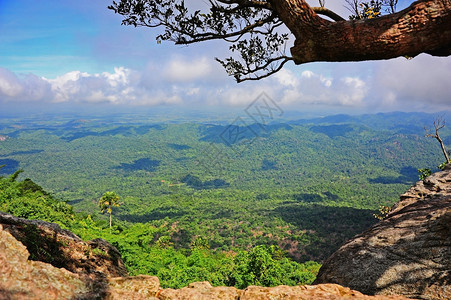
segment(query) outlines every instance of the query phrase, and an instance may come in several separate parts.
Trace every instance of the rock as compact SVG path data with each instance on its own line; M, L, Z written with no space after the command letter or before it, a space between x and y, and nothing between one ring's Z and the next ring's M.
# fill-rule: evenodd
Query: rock
M120 277L112 278L98 271L91 273L74 273L62 268L58 268L48 263L28 259L30 255L26 247L0 224L0 299L22 299L26 300L41 299L107 299L111 300L134 299L153 299L159 289L159 281L157 277L150 276ZM102 245L108 247L103 240Z
M165 300L230 300L300 300L334 300L345 299L368 300L406 300L407 298L400 296L367 296L359 292L334 284L327 284L299 286L286 286L268 287L250 286L244 290L239 290L232 287L212 287L210 283L206 282L191 283L188 287L176 290L174 289L166 289L161 291L158 295L158 299Z
M296 300L300 299L305 300L316 300L353 299L359 299L389 300L397 300L408 299L401 296L368 296L361 293L336 284L320 284L318 285L290 286L264 287L250 286L244 290L243 294L240 300L270 300L274 299L281 300Z
M78 275L61 268L56 268L49 264L36 261L32 261L28 260L29 254L25 246L18 241L8 232L4 230L2 225L0 225L0 299L68 299L73 298L78 295L82 295L88 293L89 289L83 280Z
M197 283L192 283L187 287L180 289L165 289L160 292L157 299L166 300L174 299L181 300L209 300L213 299L222 300L236 300L240 299L241 291L233 287L212 287L209 282L195 282Z
M153 276L141 275L136 276L111 278L110 277L108 286L109 284L108 294L106 299L111 300L135 299L133 300L157 299L155 297L160 288L160 283L158 278Z
M349 241L327 259L320 270L315 283L334 283L349 287L370 295L376 294L391 295L396 294L414 298L429 299L451 299L451 169L448 165L445 170L434 174L419 182L405 193L386 218L366 231Z
M113 246L107 242L101 239L97 239L86 242L81 240L78 236L67 230L62 229L56 224L38 220L29 220L16 217L6 213L0 212L0 224L2 224L4 230L9 232L18 240L25 245L30 255L30 260L40 261L49 263L58 268L64 268L74 273L95 275L98 277L111 277L128 276L128 273L122 260L120 252Z

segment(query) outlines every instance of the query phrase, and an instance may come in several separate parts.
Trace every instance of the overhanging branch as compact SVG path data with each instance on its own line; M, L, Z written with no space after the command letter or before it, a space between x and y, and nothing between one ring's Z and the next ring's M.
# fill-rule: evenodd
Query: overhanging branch
M383 16L378 18L365 20L332 22L319 18L304 0L286 0L280 1L272 0L273 5L279 12L279 17L296 37L295 44L290 50L296 64L300 64L317 61L332 61L339 62L389 59L402 56L414 57L421 53L428 53L448 56L451 52L451 0L424 0L416 1L407 8L397 13ZM293 3L302 8L297 10L291 7Z
M341 17L341 16L330 10L324 7L313 7L311 8L315 13L326 16L330 18L335 21L344 21L345 19Z
M124 17L122 24L127 25L153 27L164 27L164 33L157 36L157 41L168 40L181 44L189 44L210 40L221 39L231 43L230 50L238 52L240 58L236 60L231 58L221 62L227 71L239 81L256 80L267 77L281 69L286 62L292 60L297 64L319 61L355 61L388 59L403 56L413 57L421 53L427 53L437 56L451 56L451 0L418 0L401 12L375 18L362 20L344 20L341 16L326 8L320 3L321 7L310 7L305 0L208 0L210 5L209 10L189 11L183 0L121 0L108 7ZM278 27L284 24L295 38L294 46L290 48L291 58L285 54L286 43L290 40L287 34L280 34ZM357 5L357 0L346 0L350 3ZM331 21L319 15L329 17Z

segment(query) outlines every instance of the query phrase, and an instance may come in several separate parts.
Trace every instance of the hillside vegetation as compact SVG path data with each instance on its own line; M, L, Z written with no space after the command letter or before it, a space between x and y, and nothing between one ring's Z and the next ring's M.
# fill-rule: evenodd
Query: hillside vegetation
M71 206L55 199L31 180L16 181L19 171L8 177L0 178L0 210L23 218L44 220L57 223L63 228L71 230L86 240L101 237L109 241L119 249L130 275L147 274L159 276L162 287L180 288L194 281L209 281L215 286L223 285L244 288L250 285L258 285L267 286L307 284L312 283L321 265L312 261L301 264L288 259L281 250L274 246L257 246L249 251L219 252L214 253L209 250L208 242L201 238L195 240L188 249L175 249L166 231L164 226L156 227L149 224L123 224L115 226L114 231L106 229L105 222L94 220L90 217L74 213ZM32 253L31 260L53 261L52 255L58 250L51 247L42 247L36 232L31 230L23 242L29 247L34 248L28 250Z
M418 179L417 168L433 168L441 163L440 150L434 141L424 138L423 126L432 124L433 115L394 113L351 117L343 115L307 120L288 121L264 125L232 126L222 123L162 123L129 117L74 119L62 118L23 120L1 120L0 134L7 137L0 145L0 164L7 164L0 171L6 177L1 180L21 189L29 177L38 183L30 190L43 199L28 207L49 202L54 214L38 207L33 214L24 214L13 206L21 202L21 193L9 197L2 187L1 209L21 216L59 222L84 238L104 237L119 248L132 274L144 273L158 275L166 286L180 286L187 282L209 280L215 284L242 286L258 281L259 285L276 284L277 279L257 279L259 275L245 276L252 257L264 257L278 265L274 273L294 274L286 277L292 283L310 281L318 265L310 260L321 262L349 238L363 231L377 221L373 216L381 205L390 205ZM96 202L105 191L113 191L121 196L121 206L113 209L113 229L110 235L105 215L101 215ZM24 170L17 181L11 181L11 175L19 168ZM447 145L451 141L449 129L445 128L442 133ZM235 275L224 275L232 269Z

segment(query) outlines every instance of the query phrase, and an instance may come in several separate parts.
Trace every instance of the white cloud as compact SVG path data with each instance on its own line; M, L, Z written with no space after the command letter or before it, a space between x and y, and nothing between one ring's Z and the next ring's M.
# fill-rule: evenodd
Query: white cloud
M199 94L200 88L198 87L194 88L192 88L188 89L187 94L189 96L191 96Z
M106 72L102 73L102 74L107 80L112 87L115 87L119 85L125 85L129 83L129 79L131 71L130 70L123 67L119 67L121 68L114 68L115 73L111 74Z
M29 74L25 76L24 75L22 84L24 91L23 97L31 101L41 101L41 99L45 99L51 96L51 85L40 77L33 74Z
M337 96L337 97L342 105L347 106L361 106L363 101L367 94L367 90L365 82L358 78L346 77L340 80L345 85L341 87L340 91Z
M14 101L18 100L37 101L41 100L51 95L51 88L49 83L42 78L32 74L28 74L20 76L18 76L12 72L4 68L0 68L0 101Z
M252 84L254 85L242 86L229 87L226 89L220 90L216 97L217 101L216 102L217 105L223 105L237 107L241 107L245 108L255 99L256 99L261 92L269 89L265 87L261 84Z
M168 80L172 82L187 82L200 79L207 78L212 74L213 68L212 63L215 63L211 59L204 57L193 60L189 60L178 57L170 61L164 68L163 72L163 76Z
M50 105L54 103L66 103L71 104L92 103L103 105L151 106L160 105L194 105L245 107L264 91L285 110L293 109L300 110L307 108L311 109L328 107L334 110L357 110L371 112L386 110L423 110L428 107L431 111L451 108L451 60L430 57L423 55L411 60L399 59L379 62L351 63L344 64L336 63L324 64L319 67L313 64L307 67L284 68L273 76L257 81L249 81L237 85L221 68L214 67L214 61L201 58L191 61L184 57L159 66L153 63L141 71L118 66L112 72L92 73L72 71L55 78L49 79L31 74L25 75L16 74L6 69L0 68L0 102L35 102ZM178 73L171 75L170 70ZM181 62L177 67L176 62Z
M424 55L420 55L410 60L403 58L399 58L394 60L381 62L376 68L374 74L372 92L381 96L384 101L383 104L390 104L401 109L405 108L410 109L451 109L451 60L448 58L441 58Z
M278 80L278 83L284 86L288 86L295 87L299 84L299 77L298 79L294 73L287 69L282 69L273 76ZM310 71L306 71L302 73L303 78L305 73Z
M80 93L80 85L79 83L81 78L86 77L90 77L89 73L83 73L79 71L74 71L67 73L54 79L50 79L42 78L48 81L51 85L52 90L54 94L52 99L48 99L54 102L66 102L72 99L71 97Z
M18 79L15 74L6 69L2 68L0 68L0 93L7 97L15 97L19 95L23 90L23 89Z
M357 77L346 77L333 79L333 78L316 73L310 70L305 70L298 76L289 70L285 70L280 76L275 75L279 82L283 87L280 92L282 105L303 107L301 105L320 105L343 106L353 107L361 105L367 94L367 88L364 81Z

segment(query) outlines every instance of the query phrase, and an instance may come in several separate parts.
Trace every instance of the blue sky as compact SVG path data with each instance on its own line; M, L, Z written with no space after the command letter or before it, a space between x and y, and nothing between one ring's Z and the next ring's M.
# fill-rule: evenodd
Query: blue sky
M148 109L157 106L204 108L209 110L245 107L262 92L268 93L283 109L319 113L361 113L398 110L431 112L451 109L451 57L439 58L421 55L411 60L400 58L392 60L351 63L312 63L300 66L289 64L279 73L264 80L236 84L213 58L228 56L227 46L220 42L208 42L187 47L164 43L159 45L155 42L156 30L121 26L121 17L106 8L112 1L63 0L59 1L41 0L0 0L0 109L35 107L57 109L66 105L82 109L88 105L97 107L122 110L127 108ZM344 16L349 14L343 5L344 1L328 0L325 5ZM404 6L412 1L403 1L399 6ZM193 0L191 2L202 3L202 0Z

